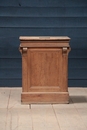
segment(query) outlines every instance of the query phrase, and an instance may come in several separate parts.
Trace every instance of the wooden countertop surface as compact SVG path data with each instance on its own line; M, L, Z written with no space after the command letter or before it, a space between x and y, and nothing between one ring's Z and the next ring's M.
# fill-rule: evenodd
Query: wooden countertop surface
M64 41L69 40L71 39L67 36L20 36L19 39L24 41L28 41L29 39L29 41L33 40L31 41L36 40L55 40L53 41L57 40L61 41L62 40L66 40Z

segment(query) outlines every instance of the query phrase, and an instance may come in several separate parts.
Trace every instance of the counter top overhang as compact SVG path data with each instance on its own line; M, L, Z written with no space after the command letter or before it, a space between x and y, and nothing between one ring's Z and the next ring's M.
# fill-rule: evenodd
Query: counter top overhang
M20 45L20 49L22 47L70 47L69 44L70 38L66 36L20 36L19 38L21 43ZM35 42L36 40L36 44Z

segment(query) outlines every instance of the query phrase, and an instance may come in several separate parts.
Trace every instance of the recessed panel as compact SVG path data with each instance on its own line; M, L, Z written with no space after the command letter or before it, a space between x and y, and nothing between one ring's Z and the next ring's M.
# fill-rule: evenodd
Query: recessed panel
M48 49L50 50L46 49L30 49L30 87L59 87L60 74L61 66L60 60L61 58L61 50L59 49Z

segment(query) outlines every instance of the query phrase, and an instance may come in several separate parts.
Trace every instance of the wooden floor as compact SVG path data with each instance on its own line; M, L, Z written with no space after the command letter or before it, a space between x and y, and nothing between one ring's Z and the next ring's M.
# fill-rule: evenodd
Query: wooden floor
M20 97L21 93L21 88L1 88L0 86L0 130L87 130L87 88L69 88L70 100L70 104L39 104L25 105L21 105Z

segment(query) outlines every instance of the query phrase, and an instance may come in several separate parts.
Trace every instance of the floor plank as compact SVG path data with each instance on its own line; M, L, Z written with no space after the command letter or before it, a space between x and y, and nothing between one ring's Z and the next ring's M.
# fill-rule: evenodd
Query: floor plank
M52 107L51 103L50 105L32 105L31 108L32 117L34 130L60 130L58 123L55 116L54 112L52 108Z
M3 130L43 130L87 130L87 88L69 88L70 102L69 104L40 104L22 105L21 102L21 88L0 88L0 129Z
M32 122L31 117L30 110L26 108L20 108L22 109L18 108L11 108L13 109L8 109L8 114L7 125L6 130L32 130Z
M57 118L58 121L60 126L61 130L67 130L65 129L70 130L72 130L76 128L76 130L86 130L87 129L85 125L84 124L82 119L78 113L77 109L72 105L72 108L69 104L68 106L66 105L64 106L63 104L60 108L59 105L53 105Z
M0 88L0 108L8 108L9 103L10 93L11 92L10 88Z
M20 88L11 88L10 99L9 100L9 104L8 108L29 108L29 105L22 105L21 102L21 93L22 89Z
M0 108L0 130L5 130L6 129L7 121L7 109Z

